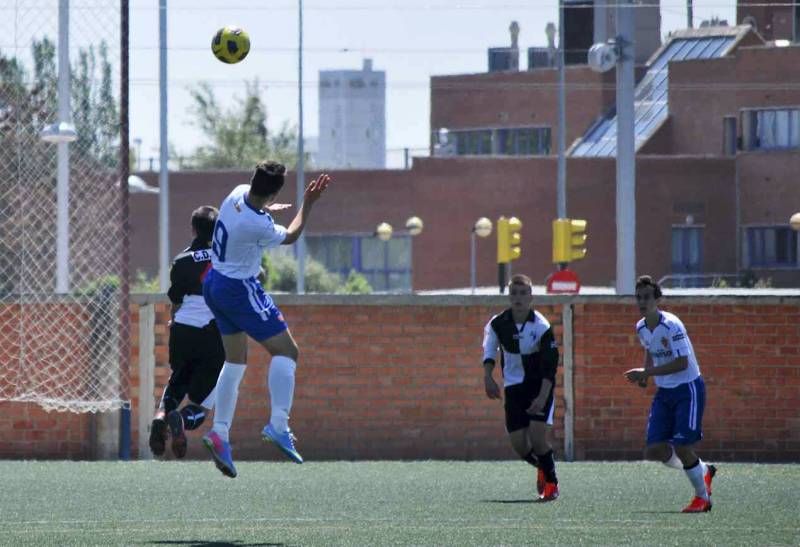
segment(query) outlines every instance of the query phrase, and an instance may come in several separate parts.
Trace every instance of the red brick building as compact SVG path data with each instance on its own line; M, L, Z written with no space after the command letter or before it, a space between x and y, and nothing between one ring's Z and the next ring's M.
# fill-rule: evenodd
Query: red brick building
M800 241L788 225L790 215L800 210L800 72L800 46L777 47L746 27L692 29L673 35L638 73L637 134L637 272L656 275L739 274L748 271L779 286L800 286ZM350 265L367 272L375 287L426 289L468 286L470 228L479 217L518 216L522 221L522 257L513 267L540 282L552 271L550 223L556 212L556 72L550 68L529 71L434 77L431 84L431 145L434 158L416 158L410 171L336 171L334 188L317 207L308 229L312 253L345 273ZM567 163L568 216L589 221L588 258L573 265L585 285L612 285L615 277L615 163L611 141L601 133L613 126L614 74L596 74L583 66L567 68L567 142L573 144ZM178 172L171 175L171 251L176 253L188 238L189 212L200 203L219 203L233 184L248 180L244 172ZM157 269L157 199L147 195L132 196L132 267L152 273ZM423 218L426 230L413 240L402 235L386 247L369 236L383 220L400 229L412 214ZM496 283L495 241L491 238L478 242L478 284ZM152 185L157 182L153 173L144 175ZM288 222L290 214L281 214L277 220ZM289 187L284 200L293 198Z

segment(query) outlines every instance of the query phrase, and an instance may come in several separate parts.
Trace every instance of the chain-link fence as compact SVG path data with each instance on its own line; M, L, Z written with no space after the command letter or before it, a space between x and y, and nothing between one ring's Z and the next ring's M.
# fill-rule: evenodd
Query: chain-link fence
M127 401L127 373L122 363L127 363L127 332L120 305L128 300L124 294L123 198L119 187L120 105L120 2L109 0L0 0L0 400L33 401L49 409L93 412L122 407ZM60 45L68 38L68 70L59 70ZM51 142L69 137L65 121L73 123L76 139L68 144Z

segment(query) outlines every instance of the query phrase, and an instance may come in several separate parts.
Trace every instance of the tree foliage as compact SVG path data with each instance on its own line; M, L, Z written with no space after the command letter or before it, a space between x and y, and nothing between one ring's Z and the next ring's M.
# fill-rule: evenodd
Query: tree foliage
M244 97L233 96L231 106L222 107L210 83L203 82L189 89L193 102L189 110L193 118L193 124L201 130L208 143L198 147L190 154L192 167L209 169L232 168L248 168L268 158L290 166L296 165L297 130L285 121L277 131L271 132L268 128L267 108L261 96L259 80L244 83Z

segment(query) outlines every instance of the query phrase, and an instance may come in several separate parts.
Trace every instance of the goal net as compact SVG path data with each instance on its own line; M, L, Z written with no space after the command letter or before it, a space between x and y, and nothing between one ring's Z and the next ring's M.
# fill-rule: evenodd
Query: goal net
M120 2L107 0L0 0L0 400L35 402L49 410L97 413L127 405L127 378L121 363L127 360L128 336L122 316L123 290L123 203L119 186ZM77 139L69 143L54 142L70 137L64 121L72 122ZM68 52L68 63L59 63L61 52Z

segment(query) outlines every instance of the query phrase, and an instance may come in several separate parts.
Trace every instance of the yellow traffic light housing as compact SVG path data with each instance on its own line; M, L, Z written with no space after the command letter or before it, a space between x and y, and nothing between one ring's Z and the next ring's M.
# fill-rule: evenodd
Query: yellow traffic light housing
M507 219L502 215L497 222L497 262L500 264L508 263L513 260L519 259L521 255L521 236L520 231L522 227L521 221L515 217Z
M585 220L561 218L554 220L552 224L553 230L553 262L557 264L567 263L584 258L587 252L586 247L587 233L586 235L587 223Z

